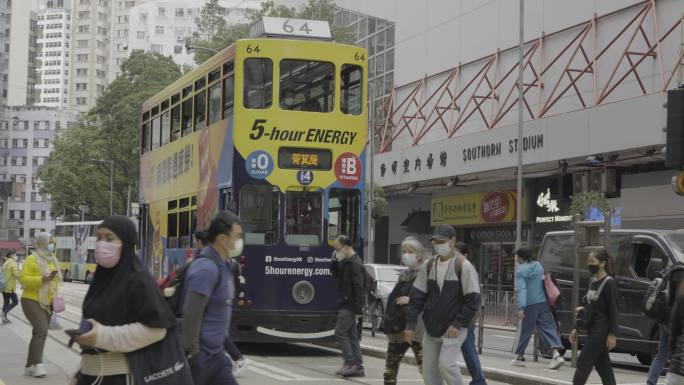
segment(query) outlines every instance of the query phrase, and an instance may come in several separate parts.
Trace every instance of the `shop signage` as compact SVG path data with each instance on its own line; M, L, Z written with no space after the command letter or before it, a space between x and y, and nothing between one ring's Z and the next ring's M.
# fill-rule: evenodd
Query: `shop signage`
M510 225L506 227L499 226L495 227L473 229L466 232L466 237L468 242L474 243L497 242L516 242L516 231L515 227ZM527 240L531 229L529 225L524 225L522 229L522 239Z
M542 192L538 195L536 203L537 205L537 212L541 213L535 217L535 223L547 223L570 222L572 221L572 215L560 215L559 212L561 211L559 201L551 198L550 188L547 188L547 190Z
M496 191L473 194L455 196L433 197L432 201L431 222L431 226L437 226L441 224L458 225L468 225L487 224L508 223L514 221L516 217L516 193L513 191Z
M616 114L615 105L608 104L525 122L522 141L517 140L517 123L474 132L475 125L465 127L457 134L450 138L435 136L414 146L409 138L398 138L393 144L394 150L374 155L374 182L382 186L389 186L457 176L471 175L489 171L517 167L518 151L522 152L524 165L548 163L556 164L560 160L571 159L591 155L662 144L662 136L657 128L649 123L660 119L659 115L661 100L656 97L647 96L621 103L620 111L625 113Z

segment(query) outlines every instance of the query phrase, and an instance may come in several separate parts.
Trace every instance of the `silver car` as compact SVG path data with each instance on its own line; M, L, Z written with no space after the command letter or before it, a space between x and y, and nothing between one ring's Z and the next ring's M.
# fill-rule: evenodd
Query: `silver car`
M390 294L398 281L400 275L407 267L399 265L377 264L364 264L365 268L373 279L375 284L371 288L372 292L367 295L368 308L366 320L370 323L372 318L372 326L376 331L381 327L385 309L387 308L387 301Z

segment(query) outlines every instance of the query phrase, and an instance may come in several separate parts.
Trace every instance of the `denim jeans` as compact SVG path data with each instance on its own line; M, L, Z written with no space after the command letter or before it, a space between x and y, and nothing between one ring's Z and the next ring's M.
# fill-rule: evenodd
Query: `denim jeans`
M465 363L472 379L469 385L486 385L486 381L484 373L483 373L475 341L475 326L473 325L468 330L467 338L461 347L461 349Z
M515 351L516 355L523 356L532 335L536 326L539 331L540 337L546 340L547 345L552 349L560 349L562 345L555 321L547 303L540 303L527 306L524 310L525 317L522 321L520 336L517 347Z
M192 357L189 362L194 382L194 385L238 385L232 373L232 362L224 352L213 354L200 350L200 353Z
M656 385L661 374L670 357L670 346L669 342L670 336L669 331L663 325L659 325L660 333L660 338L658 350L651 364L648 374L647 385Z

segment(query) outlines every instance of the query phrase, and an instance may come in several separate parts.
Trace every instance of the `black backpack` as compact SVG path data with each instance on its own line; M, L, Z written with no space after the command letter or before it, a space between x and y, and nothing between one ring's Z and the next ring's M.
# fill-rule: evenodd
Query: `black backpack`
M651 282L646 290L642 304L642 312L648 317L662 323L669 320L671 310L670 305L670 283L672 273L676 271L684 271L684 263L678 262L664 270L662 278L658 277Z
M202 257L201 257L190 261L192 262L187 263L176 273L175 277L173 277L169 286L163 289L163 294L167 303L177 318L181 318L183 315L183 304L181 301L184 297L183 295L186 278L190 265L194 263ZM219 263L214 258L208 258L213 261L216 266L218 274L217 278L218 278L211 293L215 292L219 285L221 280L221 271ZM168 277L165 281L169 279Z

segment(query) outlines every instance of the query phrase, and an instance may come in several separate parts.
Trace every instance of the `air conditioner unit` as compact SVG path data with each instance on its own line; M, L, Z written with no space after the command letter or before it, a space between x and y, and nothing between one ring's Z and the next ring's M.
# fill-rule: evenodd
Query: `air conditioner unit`
M589 191L589 172L579 172L577 173L573 173L573 194L577 194L587 192Z

